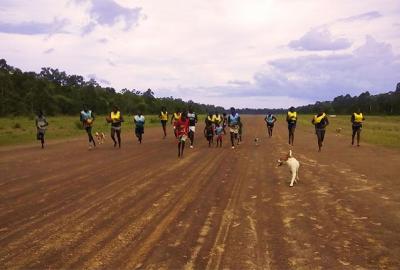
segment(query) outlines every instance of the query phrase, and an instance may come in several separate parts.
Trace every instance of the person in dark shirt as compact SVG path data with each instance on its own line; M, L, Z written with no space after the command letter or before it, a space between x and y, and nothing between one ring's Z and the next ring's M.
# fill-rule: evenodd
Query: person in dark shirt
M42 150L44 148L45 138L45 132L47 128L48 124L49 125L42 111L43 110L39 110L38 114L36 117L35 121L35 125L37 129L37 140L40 140L41 142L41 146Z
M195 128L196 124L198 121L197 115L193 110L191 106L189 106L188 110L187 117L189 121L189 134L190 144L190 148L193 148L194 140Z
M315 131L317 136L319 152L320 152L322 148L325 135L325 130L328 125L329 125L329 121L326 114L320 109L317 115L314 116L311 122L313 123L315 127Z

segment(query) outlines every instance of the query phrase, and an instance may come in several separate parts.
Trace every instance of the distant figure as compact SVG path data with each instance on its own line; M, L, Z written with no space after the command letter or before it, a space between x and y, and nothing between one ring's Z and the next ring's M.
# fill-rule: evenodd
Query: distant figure
M288 124L289 140L289 145L294 145L294 135L296 127L297 121L297 112L296 112L294 107L290 107L288 113L287 111L287 116L286 120Z
M187 117L189 120L189 134L190 144L190 148L193 149L195 130L196 123L198 122L197 114L194 112L191 106L189 106L188 113L187 112Z
M39 110L38 114L36 117L35 121L35 125L37 129L37 140L40 140L41 142L41 146L42 150L44 148L45 138L45 132L49 124L48 123L42 111L43 110Z
M137 138L139 143L141 144L142 142L144 132L145 118L141 111L140 111L134 116L135 130L135 134Z
M82 123L83 128L86 130L88 136L89 144L89 150L93 149L91 148L93 147L91 146L96 147L96 144L92 134L92 128L95 118L95 117L92 111L88 109L87 105L83 105L83 109L80 113L80 120Z
M168 119L168 114L167 110L165 106L164 105L161 109L161 111L159 115L159 116L163 130L164 136L163 138L165 139L167 135L166 132L166 126Z
M266 122L267 126L267 127L269 138L271 138L273 133L273 129L274 125L277 120L277 119L270 111L265 118L264 121Z
M222 147L222 140L224 132L224 130L222 126L222 124L216 124L215 133L216 137L217 135L216 143L217 141L216 147Z
M204 135L208 142L208 145L210 148L213 142L214 132L214 125L211 117L207 117L205 121Z
M187 117L187 113L185 112L183 113L182 113L180 118L174 123L177 136L178 140L178 157L183 157L183 154L185 146L185 142L188 137L189 129L189 120Z
M124 121L122 115L117 106L114 106L113 109L114 110L110 113L109 120L107 121L111 122L111 137L114 143L114 147L116 147L117 146L117 142L118 141L118 145L120 149L121 145L121 136L122 122ZM117 136L117 141L116 140L115 137L115 133Z
M234 149L235 148L234 141L237 141L238 145L239 143L238 139L239 129L240 117L238 113L236 112L235 108L231 107L230 111L231 111L230 115L228 117L228 125L230 129L230 134L232 149Z
M319 111L317 115L316 114L312 120L312 125L313 123L315 127L315 131L317 136L319 152L321 152L321 150L323 143L325 135L325 128L329 125L329 121L326 114L321 110L323 109L319 109Z
M175 123L180 120L182 114L180 109L178 107L171 117L171 124L173 125L174 133L175 137L178 138L178 133L177 135L176 127Z
M360 145L360 133L361 135L363 121L365 121L365 119L359 108L358 107L357 112L354 112L351 117L352 127L352 145L354 145L354 140L356 133L357 135L357 147L361 146Z
M222 125L224 134L226 134L226 129L228 121L227 116L227 115L224 111L223 116L223 121Z

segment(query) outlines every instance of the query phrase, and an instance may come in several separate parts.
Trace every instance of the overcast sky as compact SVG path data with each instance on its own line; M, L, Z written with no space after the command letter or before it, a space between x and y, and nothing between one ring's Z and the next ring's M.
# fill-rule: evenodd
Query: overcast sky
M123 88L142 90L153 89L157 97L170 96L223 106L272 108L302 105L348 93L355 95L367 90L373 93L392 91L400 80L400 0L214 0L157 0L0 0L0 58L5 58L9 64L27 71L40 71L41 67L52 67L97 80L102 86L111 86L119 90Z

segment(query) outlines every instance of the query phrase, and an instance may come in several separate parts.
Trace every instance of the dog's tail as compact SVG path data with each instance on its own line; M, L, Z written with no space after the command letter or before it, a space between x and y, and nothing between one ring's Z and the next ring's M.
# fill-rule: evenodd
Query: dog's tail
M289 150L289 157L292 157L292 150Z

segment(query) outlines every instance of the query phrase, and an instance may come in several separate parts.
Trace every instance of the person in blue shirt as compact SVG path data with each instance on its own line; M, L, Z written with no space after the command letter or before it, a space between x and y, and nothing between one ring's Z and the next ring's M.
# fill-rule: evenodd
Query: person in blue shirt
M83 127L86 131L88 136L89 144L89 150L93 148L91 146L96 147L96 144L92 134L92 128L95 118L95 117L92 111L88 109L87 105L85 104L83 105L83 109L80 113L80 120L82 123Z
M277 120L277 119L270 111L265 118L264 121L266 122L267 126L268 134L270 139L272 137L273 129L274 125Z
M142 112L140 111L134 116L135 130L135 134L138 139L138 141L141 145L142 141L144 132L145 118L142 114Z
M236 111L232 106L230 110L231 112L228 117L228 125L230 129L230 133L232 149L236 148L235 147L234 141L236 140L238 145L239 143L238 139L240 120L241 122L239 114Z

